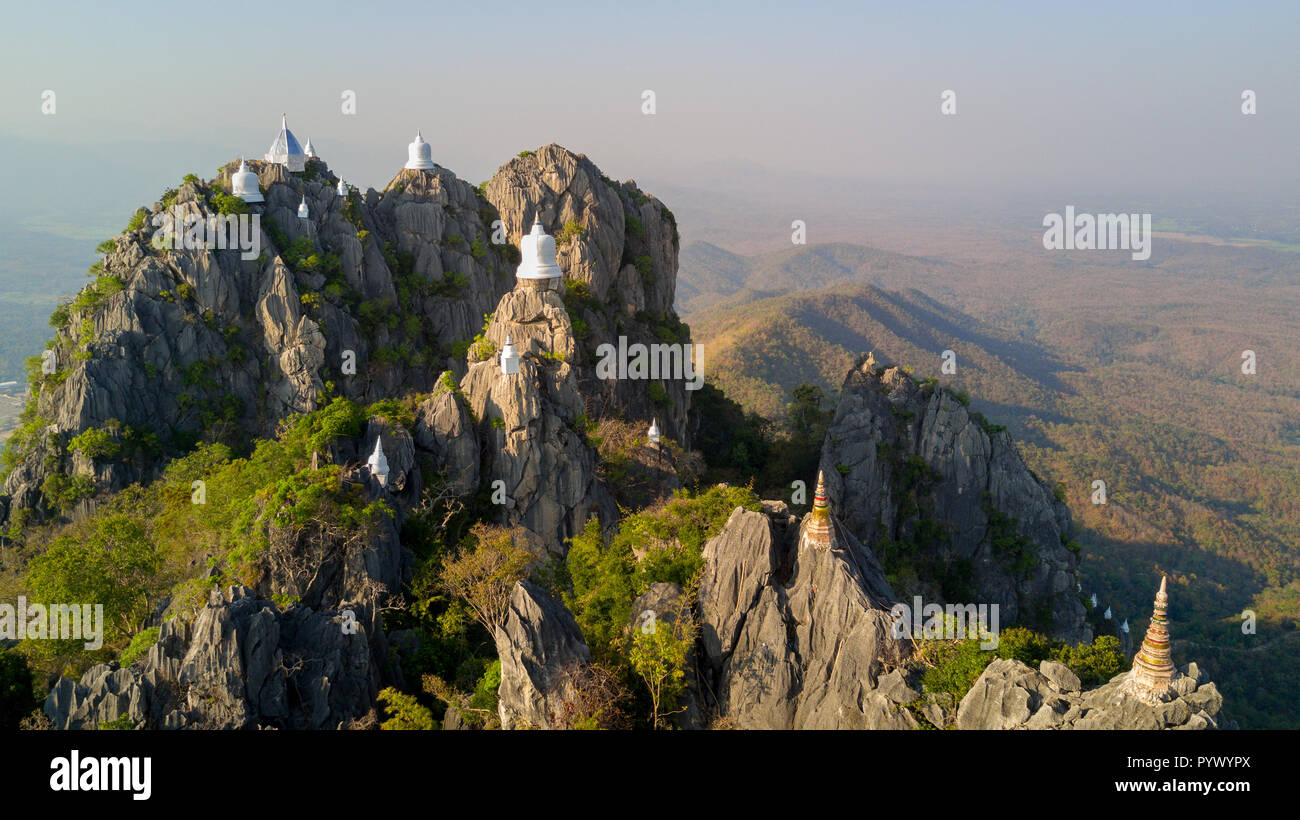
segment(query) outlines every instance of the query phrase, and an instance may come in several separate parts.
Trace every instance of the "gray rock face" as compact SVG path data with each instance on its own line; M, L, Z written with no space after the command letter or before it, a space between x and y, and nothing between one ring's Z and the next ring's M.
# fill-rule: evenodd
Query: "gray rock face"
M343 480L365 483L370 499L384 499L396 514L380 517L366 538L331 539L315 532L265 551L256 588L230 587L224 596L212 589L209 602L192 616L177 611L161 626L159 638L144 659L123 670L103 663L86 672L79 681L61 679L46 698L45 711L55 728L91 728L127 715L137 728L336 728L369 712L382 685L401 683L400 667L389 663L388 643L379 614L381 605L406 582L412 558L399 539L402 515L394 496L354 469ZM395 473L409 468L413 445L402 429L375 418L362 442L390 434ZM355 455L358 441L341 440L345 455ZM272 601L282 595L297 600L287 608Z
M688 445L687 415L691 396L680 376L659 378L668 400L655 403L644 380L598 378L595 368L597 352L603 343L617 346L621 335L627 344L690 343L689 328L679 322L673 309L678 263L679 239L673 215L660 201L638 189L634 182L613 183L586 157L551 144L504 164L486 185L484 194L500 213L510 242L517 244L537 217L556 240L559 263L569 280L580 283L586 293L566 295L565 303L584 329L570 358L593 416L603 416L606 408L618 408L623 418L649 421L656 416L666 436Z
M368 712L381 685L373 650L384 647L382 633L374 646L364 626L353 635L344 633L341 614L296 607L284 612L246 588L234 587L202 610L191 626L172 620L162 627L159 640L142 661L122 670L114 664L101 664L87 671L78 682L62 677L47 697L44 710L56 729L90 729L127 716L136 728L241 729L263 727L331 730Z
M572 616L567 609L533 584L522 580L515 586L506 623L495 635L496 648L501 662L501 680L498 692L498 710L502 728L552 728L565 701L573 696L573 675L584 665L590 662L590 653Z
M963 729L989 730L994 729L1195 729L1214 728L1222 700L1213 683L1207 682L1194 687L1189 695L1177 695L1157 704L1149 704L1124 692L1121 686L1128 673L1118 675L1105 685L1081 692L1078 678L1061 664L1044 660L1041 671L1036 671L1018 661L998 659L991 662L961 702L957 714L957 728ZM1178 679L1196 682L1194 677L1183 676Z
M583 229L561 243L560 262L572 278L589 286L593 296L570 301L585 325L575 338L563 301L538 302L523 294L510 312L525 327L567 328L563 346L553 337L547 349L563 355L592 402L581 411L596 419L608 410L633 419L657 415L666 434L684 442L689 399L682 381L665 380L666 405L652 402L648 381L595 379L595 346L624 332L634 341L657 342L666 331L690 338L671 310L677 263L678 239L668 210L631 184L608 183L591 161L550 145L533 157L506 164L488 186L489 198L445 169L400 171L384 190L336 195L337 178L322 161L312 160L302 174L289 174L280 166L251 160L267 201L248 207L260 221L258 258L245 260L238 249L159 249L151 246L157 218L174 212L157 202L140 228L122 233L103 261L112 286L90 307L71 312L56 335L57 376L41 383L36 407L49 428L5 480L0 511L23 510L49 516L40 488L51 471L91 476L98 492L116 491L135 481L153 479L165 464L169 442L202 433L234 442L269 437L286 415L317 409L323 389L365 404L385 398L432 392L443 369L463 375L465 363L451 351L480 332L483 320L514 287L519 241L540 202L547 203L547 229L559 237L569 221ZM477 488L477 441L453 406L434 402L418 444L463 494ZM165 448L161 458L85 458L67 452L67 441L88 428L151 432ZM211 183L182 183L173 205L188 217L216 218L216 195L228 191L233 162ZM638 307L629 314L616 298L621 292ZM298 203L305 198L311 218L297 217ZM492 242L498 217L508 233Z
M913 543L918 572L899 576L897 585L904 600L919 594L929 603L998 604L1002 626L1019 621L1071 642L1092 640L1084 609L1075 592L1077 559L1064 545L1072 529L1067 507L1055 499L1051 489L1028 470L1005 432L987 432L955 396L943 388L922 387L897 368L882 369L868 356L849 373L820 459L831 503L851 531L880 556L899 542ZM937 525L938 535L921 525L923 517Z
M1051 682L1058 690L1066 692L1077 692L1082 690L1082 684L1077 675L1065 665L1055 661L1045 660L1040 663L1039 672Z
M453 492L459 496L469 495L478 487L480 466L478 437L466 403L452 390L441 384L435 388L434 393L420 405L416 419L414 437L417 447L431 455L434 468L439 471Z
M477 436L486 443L489 455L483 468L488 481L504 481L506 524L523 526L538 535L552 552L564 554L566 538L580 531L597 503L596 458L577 425L586 408L570 363L547 356L572 349L572 331L560 297L551 291L518 290L504 296L497 308L486 337L502 345L507 334L514 340L521 359L518 374L503 375L497 358L477 362L475 350L470 352L470 366L462 385L474 416L480 420Z
M836 540L833 549L797 545L798 530L783 522L775 527L767 514L736 509L720 534L706 544L699 597L703 644L702 672L716 696L715 709L723 719L740 728L912 728L916 720L897 703L910 686L887 673L904 661L908 647L890 636L892 592L869 552L851 536Z
M500 296L514 284L510 250L490 242L489 228L496 211L468 184L446 171L403 171L383 193L336 195L337 178L317 159L304 174L289 175L279 166L254 161L267 202L248 207L260 221L260 258L244 260L239 249L156 249L154 219L173 212L157 203L141 228L121 234L104 261L108 281L118 283L87 309L72 311L56 335L57 379L45 379L38 394L38 410L53 432L48 443L34 449L6 482L5 492L22 507L42 513L38 488L51 470L71 471L66 441L89 427L152 432L164 446L176 435L221 432L230 442L270 436L285 415L315 409L327 380L339 395L364 403L413 391L429 391L444 366L458 367L449 350L456 341L471 339ZM156 475L160 462L101 459L75 467L108 492ZM228 185L233 163L211 184L181 184L175 205L184 215L210 219L218 213L210 199ZM311 218L297 218L297 205L305 196Z

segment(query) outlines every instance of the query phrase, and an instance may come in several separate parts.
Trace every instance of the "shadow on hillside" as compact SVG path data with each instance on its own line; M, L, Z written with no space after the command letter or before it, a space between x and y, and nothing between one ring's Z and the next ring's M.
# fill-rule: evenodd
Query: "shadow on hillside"
M914 289L906 292L882 292L883 297L899 307L923 319L935 331L976 345L994 354L1014 370L1027 376L1049 390L1071 396L1075 392L1057 376L1063 372L1082 372L1082 368L1068 364L1034 344L997 335L990 329L984 329L983 323L974 317L940 303L923 293Z
M1076 519L1076 540L1084 546L1080 573L1085 595L1097 591L1101 610L1112 604L1118 618L1135 618L1142 622L1149 618L1153 599L1163 571L1170 575L1170 614L1173 621L1208 622L1239 614L1267 584L1265 576L1242 560L1213 553L1189 545L1126 541L1107 537L1090 528L1082 527Z

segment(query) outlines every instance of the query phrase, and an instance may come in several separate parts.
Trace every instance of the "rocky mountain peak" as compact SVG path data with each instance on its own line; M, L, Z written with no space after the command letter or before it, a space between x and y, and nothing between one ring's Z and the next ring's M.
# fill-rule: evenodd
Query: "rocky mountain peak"
M1084 609L1075 594L1077 561L1068 509L1025 465L1008 435L968 408L966 398L931 381L917 382L898 367L885 366L869 354L849 371L820 459L832 505L842 512L844 524L878 556L894 586L904 598L918 594L935 603L997 603L1003 623L1020 622L1072 641L1091 640Z
M578 415L659 418L665 434L685 443L689 396L680 379L602 381L594 375L595 349L605 340L690 340L671 308L677 241L668 210L633 185L609 181L590 160L554 145L508 162L486 186L487 196L446 169L401 170L383 191L337 193L339 179L321 159L309 158L302 173L290 173L280 164L247 159L265 201L249 204L231 195L231 180L241 161L225 163L211 182L191 175L150 208L138 211L128 229L110 243L95 283L54 314L53 372L33 374L36 430L17 442L17 463L5 479L3 511L46 517L93 504L93 497L155 476L168 459L205 439L241 443L272 435L281 419L320 407L335 395L365 404L415 393L431 394L444 370L456 381L474 361L475 337L482 332L499 349L508 331L527 353L562 359L578 386L557 402L569 424ZM561 262L578 289L562 298L513 291L519 239L540 205L558 242ZM177 215L190 223L242 217L254 251L195 243L159 247L160 224ZM450 405L427 417L424 442L445 442L446 431L460 428ZM72 441L87 430L109 437L109 446L77 449ZM501 311L502 319L483 328L483 317ZM613 294L629 295L631 307L618 302Z

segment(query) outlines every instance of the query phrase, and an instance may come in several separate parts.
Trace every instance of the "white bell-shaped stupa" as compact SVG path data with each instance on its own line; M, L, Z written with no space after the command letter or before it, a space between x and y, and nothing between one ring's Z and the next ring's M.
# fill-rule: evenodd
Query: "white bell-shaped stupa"
M1130 627L1126 618L1122 623L1120 628L1122 632L1126 633L1126 634L1130 632Z
M381 439L377 437L375 447L372 453L367 460L367 466L371 475L375 477L381 486L385 486L387 478L389 474L389 468L387 460L382 448L382 444Z
M436 167L431 158L431 146L423 140L421 131L417 131L417 136L413 142L408 145L408 160L404 167L408 169L425 170L432 170Z
M258 176L249 170L243 158L241 158L241 163L238 170L232 174L231 183L233 195L242 199L247 203L260 203L265 200L260 192Z
M304 153L307 158L318 158L318 155L315 150L310 138L308 138L304 147Z
M338 196L342 197L346 197L348 194L348 187L344 181L340 178L336 189Z
M297 213L298 217L304 219L309 218L309 211L308 206L305 200L305 195L304 195L298 207Z
M503 375L512 375L518 373L520 358L512 342L511 335L507 334L502 348L500 361L501 371Z
M661 432L657 424L657 418L652 420L652 424L649 429L648 434L648 440L651 445L658 445L661 438Z
M1095 609L1098 605L1097 597L1094 592L1091 596L1091 606Z
M287 118L282 114L282 128L264 157L266 161L283 165L291 172L300 172L304 170L307 157L296 138L287 127Z
M1104 618L1108 620L1112 619L1112 609L1108 606L1104 613Z
M545 232L539 220L535 220L530 232L521 239L521 261L517 268L516 275L519 284L538 289L558 290L562 281L562 271L557 262L555 239Z

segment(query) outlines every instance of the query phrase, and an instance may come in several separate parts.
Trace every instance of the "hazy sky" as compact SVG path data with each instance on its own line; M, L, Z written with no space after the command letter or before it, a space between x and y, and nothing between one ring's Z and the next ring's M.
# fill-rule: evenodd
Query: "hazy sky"
M354 2L173 4L154 10L89 3L34 2L11 5L0 38L0 138L17 147L29 140L98 146L125 163L170 163L154 188L194 169L206 177L226 158L265 153L284 110L297 136L311 139L331 167L362 185L382 186L405 161L406 145L421 127L437 162L478 183L518 151L553 141L589 155L612 177L687 180L698 165L737 158L770 167L858 177L997 185L1037 180L1130 186L1294 185L1300 177L1296 140L1300 132L1300 4L1112 3L803 3L797 7L757 2L706 4L498 2L480 4L362 3ZM940 115L940 93L947 88L957 93L957 116ZM1240 94L1248 87L1257 93L1258 114L1242 116ZM357 115L340 113L344 89L357 92ZM41 93L56 92L56 115L41 115ZM656 92L656 114L641 114L641 93Z

